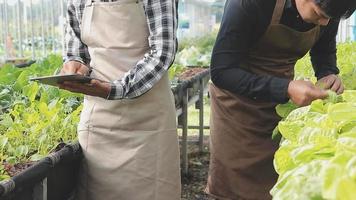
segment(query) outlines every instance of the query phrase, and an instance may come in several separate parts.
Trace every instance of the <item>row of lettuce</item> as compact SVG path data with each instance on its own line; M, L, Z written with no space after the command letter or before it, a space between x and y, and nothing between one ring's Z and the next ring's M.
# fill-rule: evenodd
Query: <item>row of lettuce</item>
M316 100L309 106L298 108L291 103L277 106L277 113L284 118L276 128L274 136L281 134L282 138L279 148L275 155L274 162L275 168L279 176L278 181L271 191L274 200L296 200L305 199L320 200L324 199L353 200L356 198L356 86L356 43L346 43L338 45L338 65L341 70L340 75L347 90L343 94L338 96L334 93L330 92L329 98L325 100ZM309 59L306 57L298 63L296 70L296 78L307 78L313 81L316 81L311 68Z

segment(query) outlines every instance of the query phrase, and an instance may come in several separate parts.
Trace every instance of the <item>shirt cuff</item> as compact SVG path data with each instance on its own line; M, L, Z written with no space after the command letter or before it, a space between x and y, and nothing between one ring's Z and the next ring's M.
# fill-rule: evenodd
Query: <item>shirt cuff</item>
M66 63L70 61L76 61L81 63L85 65L87 65L83 60L81 57L71 56L69 57L65 57L64 59L64 63Z
M321 72L320 72L316 74L317 80L321 79L322 78L331 74L339 75L337 74L339 74L339 70L338 69L336 70L328 70Z
M288 87L291 80L282 78L275 77L271 79L270 86L271 102L282 103L287 103L289 99L288 94Z
M113 81L115 82L111 84L111 89L109 94L107 98L109 100L114 100L123 99L123 85L118 81Z

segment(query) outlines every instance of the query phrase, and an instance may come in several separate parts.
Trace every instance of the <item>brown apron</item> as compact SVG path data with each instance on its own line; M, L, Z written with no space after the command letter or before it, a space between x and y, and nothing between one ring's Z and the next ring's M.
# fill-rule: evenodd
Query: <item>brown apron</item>
M269 191L275 183L278 177L273 167L273 156L279 145L272 141L271 137L273 130L280 119L274 110L277 103L265 102L244 97L219 88L211 84L210 86L211 102L211 154L209 176L206 191L210 195L219 199L228 200L253 199L260 200L271 199ZM250 51L246 60L241 66L246 70L252 73L262 75L270 75L283 78L293 79L294 73L294 66L297 60L303 57L311 48L319 37L320 26L318 26L306 32L299 32L279 23L284 10L285 0L277 0L270 25L264 35Z
M84 154L78 190L78 200L180 200L180 168L178 138L176 128L174 100L167 74L165 74L162 79L149 91L136 99L111 100L90 96L85 96L83 109L78 127L78 138ZM122 78L149 50L148 39L149 33L142 2L135 0L121 0L114 2L103 2L87 0L81 26L81 39L87 46L92 59L90 64L94 69L91 76L110 82Z

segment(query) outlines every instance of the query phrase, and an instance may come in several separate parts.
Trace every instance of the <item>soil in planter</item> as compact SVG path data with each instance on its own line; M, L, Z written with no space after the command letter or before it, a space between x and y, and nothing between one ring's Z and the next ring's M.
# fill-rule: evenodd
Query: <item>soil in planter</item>
M181 200L215 200L209 197L204 191L206 185L208 173L209 163L210 156L208 148L208 136L204 140L204 152L199 154L197 145L189 145L189 174L186 176L182 175L182 196ZM197 140L198 137L190 136L188 140Z
M177 75L178 80L189 80L196 75L202 72L207 70L207 68L187 68L186 70L181 73L182 74Z
M6 171L10 177L12 177L16 175L33 165L36 162L29 162L14 164L6 163L6 162L3 164Z
M30 167L37 162L35 161L29 161L22 163L12 164L5 162L3 163L5 171L7 172L10 177L12 177L18 174L26 169ZM60 142L54 149L54 150L50 152L48 153L56 152L62 149L66 144L62 142Z

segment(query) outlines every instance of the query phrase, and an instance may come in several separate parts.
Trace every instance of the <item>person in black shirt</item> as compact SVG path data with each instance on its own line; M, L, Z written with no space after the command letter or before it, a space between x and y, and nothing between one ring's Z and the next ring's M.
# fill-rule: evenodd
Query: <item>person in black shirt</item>
M227 0L222 22L213 51L211 65L211 77L213 84L210 85L211 103L211 155L209 175L206 192L217 199L271 199L269 191L276 182L277 175L273 167L273 156L279 145L271 139L272 132L280 119L275 111L275 106L280 103L285 103L290 99L299 106L309 105L313 100L327 98L326 90L331 89L339 94L343 92L344 88L338 75L339 71L336 62L336 37L340 18L348 18L354 11L356 6L356 0ZM293 80L295 63L305 55L310 50L312 64L321 89L307 80Z

